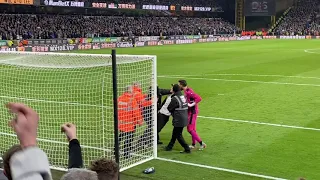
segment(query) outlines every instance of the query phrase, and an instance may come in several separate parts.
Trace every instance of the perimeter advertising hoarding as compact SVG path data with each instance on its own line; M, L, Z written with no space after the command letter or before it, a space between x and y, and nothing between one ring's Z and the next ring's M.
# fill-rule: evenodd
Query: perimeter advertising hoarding
M0 48L2 46L6 46L7 45L7 41L5 40L0 40Z
M181 11L192 11L193 9L193 7L191 6L181 6L180 10L181 8Z
M84 2L72 1L64 1L58 0L60 1L48 0L44 0L43 3L40 3L47 6L56 6L71 7L85 7L85 3Z
M33 5L34 3L34 1L32 0L0 0L0 3L9 4L14 4L29 5Z
M118 8L121 9L136 9L136 5L134 4L118 4Z
M94 8L107 8L107 3L102 3L98 2L96 3L91 3L91 6Z
M130 42L117 42L119 43L112 42L109 43L99 43L77 44L72 44L50 45L41 44L37 45L30 45L23 47L16 47L0 46L0 51L22 51L43 52L67 51L77 50L96 49L106 49L119 47L126 48L130 48L134 45ZM315 39L320 39L320 36L232 36L230 37L219 37L195 39L190 39L168 40L149 41L141 42L137 41L136 46L156 46L176 44L204 43L205 42L228 41L254 40L261 39L310 39L308 38Z
M151 10L169 10L169 6L163 5L142 5L142 9Z
M194 11L210 11L213 9L210 7L194 7Z
M274 16L276 13L276 4L275 0L245 0L244 11L244 15L247 16Z

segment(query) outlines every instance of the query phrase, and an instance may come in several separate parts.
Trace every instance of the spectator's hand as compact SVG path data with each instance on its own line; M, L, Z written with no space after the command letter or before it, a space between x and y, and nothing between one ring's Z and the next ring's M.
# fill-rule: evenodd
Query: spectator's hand
M77 139L76 134L76 126L74 124L70 123L67 123L61 126L61 131L65 133L67 137L68 141L70 141L74 139Z
M8 102L7 107L15 116L14 118L9 124L14 130L16 133L22 147L22 148L26 148L32 146L36 146L37 144L37 139L36 141L37 136L37 132L39 117L37 113L31 108L23 104L19 103L9 103Z

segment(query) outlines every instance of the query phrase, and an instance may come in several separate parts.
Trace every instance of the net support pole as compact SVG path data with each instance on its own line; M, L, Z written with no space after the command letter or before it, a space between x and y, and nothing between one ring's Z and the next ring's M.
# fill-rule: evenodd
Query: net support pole
M116 51L114 48L112 51L112 72L113 90L113 106L114 106L113 110L114 116L114 140L115 160L118 165L120 165L119 152L119 141L118 122L118 98L117 73L116 55ZM120 174L118 174L118 179L120 179Z

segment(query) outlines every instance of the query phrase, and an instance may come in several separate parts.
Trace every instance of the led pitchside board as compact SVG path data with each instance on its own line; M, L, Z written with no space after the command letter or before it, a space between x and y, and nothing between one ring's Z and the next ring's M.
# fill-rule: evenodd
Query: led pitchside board
M14 4L29 5L33 5L34 3L34 1L32 0L0 0L0 4Z
M244 15L247 16L274 16L276 13L276 4L275 0L245 0L244 7Z
M41 5L50 6L56 6L71 7L85 7L85 2L71 1L63 1L59 0L59 1L54 0L56 1L52 0L44 0L41 4Z

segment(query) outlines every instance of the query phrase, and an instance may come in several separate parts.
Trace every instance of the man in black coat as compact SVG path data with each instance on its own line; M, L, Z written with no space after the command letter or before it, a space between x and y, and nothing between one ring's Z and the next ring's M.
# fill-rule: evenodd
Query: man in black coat
M147 143L151 143L152 141L151 136L153 124L152 118L153 116L151 115L152 111L152 105L150 106L144 107L143 111L144 119L147 125L147 127L142 137L140 137L140 141L142 144L142 141L144 145L147 145ZM170 89L160 89L157 85L157 112L161 109L162 103L162 96L170 94L172 94ZM158 129L162 129L164 127L167 122L168 121L164 121L161 117L160 119L158 114L157 123ZM151 100L153 95L152 87L150 87L149 90L148 96L146 100ZM158 142L156 143L161 144L163 143L159 141L159 135L158 134L157 140Z
M168 145L165 149L167 151L171 151L174 145L176 140L177 140L184 149L185 150L180 153L191 153L190 149L188 145L185 141L182 135L183 129L187 126L188 122L188 105L186 100L184 96L181 92L181 88L178 84L174 84L172 89L173 89L174 94L172 95L170 104L168 105L168 109L171 113L173 117L172 123L174 127L173 129L172 136L171 140Z

